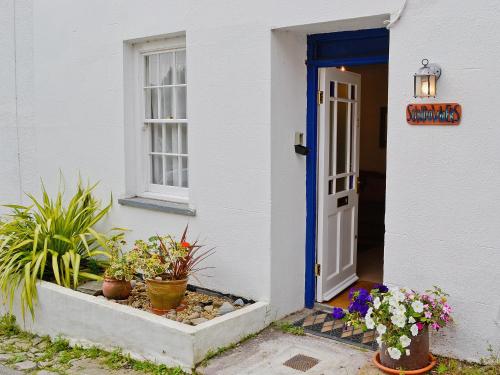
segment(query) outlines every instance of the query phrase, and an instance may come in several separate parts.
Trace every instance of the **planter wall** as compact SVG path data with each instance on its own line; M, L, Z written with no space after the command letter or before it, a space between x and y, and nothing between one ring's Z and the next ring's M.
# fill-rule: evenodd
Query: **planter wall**
M23 328L34 333L56 337L60 335L69 339L71 343L87 346L96 345L106 349L121 348L125 352L138 359L146 359L171 366L180 366L186 371L190 371L197 363L201 361L209 350L225 346L238 341L247 335L259 331L267 326L270 322L268 310L270 306L265 302L259 302L196 326L189 326L143 311L71 290L51 283L42 282L38 283L39 300L34 323L28 312ZM19 324L23 326L22 316L17 304L14 311ZM0 306L1 313L7 312L7 306Z

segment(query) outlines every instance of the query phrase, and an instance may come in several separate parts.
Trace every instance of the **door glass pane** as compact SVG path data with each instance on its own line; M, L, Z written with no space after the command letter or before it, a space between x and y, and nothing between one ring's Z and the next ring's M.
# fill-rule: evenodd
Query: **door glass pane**
M337 102L337 129L336 152L336 166L337 164L336 173L338 174L346 172L347 157L347 129L348 103L342 102Z
M336 82L334 81L330 81L330 97L335 97L335 84Z
M327 162L328 164L328 173L329 177L334 175L333 169L334 171L334 146L335 138L334 140L335 130L334 124L335 112L335 102L331 100L330 105L330 123L328 124L329 128L328 149L329 154Z
M163 169L162 156L160 155L152 155L151 158L151 171L152 181L150 181L154 184L163 184Z
M180 186L179 181L179 176L178 157L176 156L165 156L166 168L165 166L166 180L166 185L171 186Z
M348 171L351 172L353 171L353 158L354 152L356 145L354 141L354 137L355 121L354 122L355 116L356 105L355 103L351 103L349 104L350 110L350 119L349 117L350 123L349 130L350 136L349 140L350 140L349 161L349 167Z
M346 190L346 186L347 178L345 177L341 177L343 178L337 178L336 181L336 192L340 192Z
M162 119L172 119L173 117L173 88L171 87L165 87L160 89L161 91L161 108L160 115Z
M145 56L145 81L144 85L147 86L154 86L158 85L158 54L155 54L151 55Z
M163 145L163 138L162 131L163 126L160 124L150 124L151 130L151 148L152 152L162 152L163 150L162 143Z
M350 99L355 100L356 96L356 85L352 85L354 84L350 85Z
M337 92L337 97L342 98L348 98L348 84L338 82L337 84L337 88L338 94Z
M173 74L174 68L173 53L159 53L160 74L160 78L159 83L161 85L171 85L173 82Z
M180 157L181 159L181 180L182 178L181 185L183 187L188 187L188 158L186 157Z
M176 96L176 110L175 115L176 113L176 119L187 119L187 112L186 99L187 91L185 86L180 86L182 87L176 87L174 88Z
M186 51L179 51L175 53L176 65L176 79L175 83L178 84L185 84L186 82Z
M152 89L144 89L145 101L145 118L148 119L158 119L158 91L157 87Z
M181 140L180 147L180 153L182 154L186 154L188 153L187 136L187 124L179 124L180 130L180 136Z
M328 195L334 194L333 193L333 180L328 180Z

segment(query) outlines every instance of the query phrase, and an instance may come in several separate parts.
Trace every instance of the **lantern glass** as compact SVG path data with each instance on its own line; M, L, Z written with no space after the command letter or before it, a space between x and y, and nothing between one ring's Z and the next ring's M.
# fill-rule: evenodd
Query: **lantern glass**
M422 75L416 74L414 78L414 96L422 98L431 97L436 97L436 76L432 74L427 75L427 74Z

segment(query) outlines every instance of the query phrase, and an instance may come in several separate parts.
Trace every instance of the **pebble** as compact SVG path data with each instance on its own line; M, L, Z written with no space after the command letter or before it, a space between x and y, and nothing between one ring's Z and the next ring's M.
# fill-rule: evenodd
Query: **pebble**
M197 325L208 321L208 319L204 318L196 318L198 319L194 319L190 322L194 325Z
M168 313L167 315L166 313L166 318L170 319L171 320L175 320L177 319L176 314L172 314Z
M212 312L214 308L213 305L208 305L204 307L204 310L207 312Z
M233 306L228 302L224 302L219 309L218 314L219 316L224 315L231 312L235 310L234 306Z
M53 361L45 361L43 362L39 362L39 366L42 367L48 367L53 365Z
M198 312L202 312L203 308L200 306L194 306L193 309L193 311Z
M43 370L38 372L37 371L37 375L59 375L56 373L51 371Z
M191 314L186 318L189 320L197 319L200 318L200 313L198 312L196 312Z
M0 354L0 362L4 362L8 361L11 357L11 355L9 354Z
M240 298L241 299L236 299L238 300L234 301L233 305L238 306L243 306L245 305L244 301Z
M28 371L33 370L37 368L37 364L35 362L31 361L25 361L14 364L14 368L17 370L24 371Z

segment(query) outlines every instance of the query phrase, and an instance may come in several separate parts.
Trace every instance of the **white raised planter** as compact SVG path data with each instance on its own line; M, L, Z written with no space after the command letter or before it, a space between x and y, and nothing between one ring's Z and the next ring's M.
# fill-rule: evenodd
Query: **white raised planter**
M171 366L179 366L188 372L203 359L209 350L223 347L236 342L248 335L262 330L271 322L268 302L258 302L196 326L185 325L144 311L88 295L42 281L38 285L38 303L34 322L28 311L23 327L30 332L53 337L62 336L69 339L71 343L85 346L96 345L106 349L121 348L126 353L137 359L145 359ZM23 326L22 317L17 303L14 309L19 325ZM7 310L5 306L1 306L4 314Z

